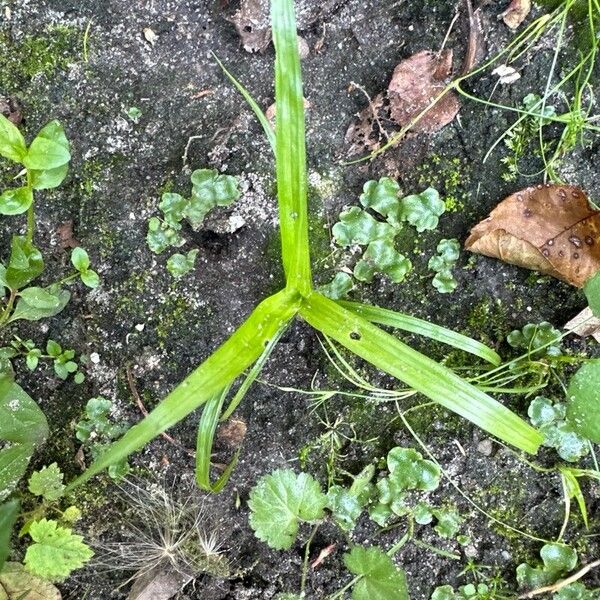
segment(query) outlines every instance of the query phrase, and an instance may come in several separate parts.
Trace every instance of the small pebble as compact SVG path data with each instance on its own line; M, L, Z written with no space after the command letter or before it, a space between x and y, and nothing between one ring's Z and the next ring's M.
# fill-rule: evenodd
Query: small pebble
M493 446L492 445L492 441L489 439L485 439L481 441L480 441L477 447L477 451L482 454L486 456L490 456L491 455Z

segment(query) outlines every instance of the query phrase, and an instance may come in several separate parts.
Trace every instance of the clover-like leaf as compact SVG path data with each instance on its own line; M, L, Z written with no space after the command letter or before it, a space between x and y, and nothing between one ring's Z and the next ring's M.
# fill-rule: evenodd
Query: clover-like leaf
M441 293L449 293L453 292L456 288L458 284L451 271L446 269L438 272L434 277L432 281L433 286Z
M179 194L175 193L164 193L161 198L159 205L160 210L163 212L165 222L177 229L177 224L179 224L184 217L184 212L189 203L190 202Z
M456 600L458 596L456 596L453 588L449 585L444 585L442 586L436 587L432 595L430 600Z
M360 281L368 282L372 281L375 274L379 272L388 275L391 280L396 283L402 282L412 267L412 263L408 258L397 252L391 240L377 240L370 243L367 248L362 257L356 265L354 269L354 277Z
M63 495L65 487L63 483L63 474L56 463L52 463L51 465L43 467L42 469L33 473L30 477L28 483L28 489L32 494L43 497L46 501L55 501Z
M308 474L304 473L297 474L293 471L288 469L281 469L261 477L250 493L248 504L251 510L250 517L250 524L257 537L275 549L286 549L291 547L296 538L300 521L315 521L321 519L324 515L324 509L327 504L327 497L323 493L318 482Z
M340 221L335 224L332 229L333 236L338 244L345 247L355 244L366 245L377 240L393 240L396 230L389 224L378 221L368 213L356 206L340 213Z
M421 453L411 448L394 447L388 454L387 459L387 463L390 474L389 478L406 490L415 489L429 491L436 489L439 485L440 479L440 470L438 466L430 460L424 459Z
M0 112L0 155L13 161L18 163L22 162L23 158L27 153L27 147L23 136L18 128L2 114Z
M167 261L167 269L173 277L180 278L192 270L194 267L196 259L198 253L198 249L194 249L185 254L177 253L172 255Z
M435 189L430 187L419 194L411 195L404 197L400 202L400 216L402 220L406 220L420 232L427 230L432 230L436 228L439 222L439 218L445 211L445 204L440 198L439 193Z
M443 537L448 538L454 538L460 529L462 519L458 510L454 507L435 508L432 512L433 516L437 519L437 523L434 527L434 530Z
M594 360L583 364L570 380L567 392L568 399L566 415L567 422L574 431L594 443L600 443L600 360Z
M151 217L148 222L148 231L146 239L148 246L153 253L160 254L165 251L168 247L172 246L177 247L182 246L185 242L179 231L170 226L167 222L162 222L158 217Z
M389 223L395 227L400 227L401 225L399 214L400 207L399 200L400 187L396 181L388 177L384 177L377 181L372 180L365 183L363 189L363 193L360 197L361 204L366 208L371 208L387 219Z
M24 186L26 187L11 188L4 191L0 196L0 214L7 215L16 215L21 214L27 211L33 202L33 193L30 187Z
M530 404L528 410L528 415L533 426L535 427L539 427L553 423L564 419L565 413L564 405L559 403L555 404L549 399L538 395Z
M192 196L185 210L184 215L194 230L199 229L209 211L217 206L228 206L238 199L241 194L238 185L237 178L229 175L219 174L217 170L209 169L201 169L193 172L191 177L192 185Z
M344 554L344 563L351 573L362 578L352 587L352 600L408 600L408 589L404 572L395 565L391 557L378 547L374 546L367 548L355 545L349 553Z
M41 170L53 169L62 166L70 161L70 149L69 144L62 126L58 121L54 120L43 127L32 142L22 162L28 169Z
M331 510L335 523L344 531L351 531L355 526L363 507L358 497L342 486L336 485L330 488L327 495L327 507Z
M526 350L532 355L541 355L558 356L563 354L559 344L562 336L561 332L556 329L548 322L542 322L538 324L528 323L520 330L513 330L507 337L507 341L513 348Z
M595 600L595 592L587 589L583 583L575 582L563 587L554 594L552 600Z
M70 529L58 526L56 521L48 520L44 518L31 524L29 534L34 542L27 549L24 561L27 570L33 574L53 582L61 581L67 578L72 571L81 567L92 558L94 553L83 541L82 536L74 534Z
M543 564L541 567L535 568L526 563L519 564L516 572L518 584L523 588L534 589L551 584L558 580L563 574L574 569L578 560L576 551L564 544L556 543L544 544L540 552Z
M332 281L327 284L320 286L319 291L324 295L334 300L343 299L353 289L353 280L347 273L341 272L337 272Z

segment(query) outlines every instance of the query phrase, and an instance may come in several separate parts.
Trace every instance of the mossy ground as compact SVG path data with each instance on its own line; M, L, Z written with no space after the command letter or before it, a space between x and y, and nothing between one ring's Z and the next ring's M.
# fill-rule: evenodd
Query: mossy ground
M150 409L239 324L259 300L282 285L271 155L257 123L208 55L213 50L250 88L262 107L273 103L272 50L254 56L244 52L222 8L227 2L157 0L148 3L42 0L34 3L9 3L13 14L0 25L0 92L21 98L29 138L50 118L62 120L72 143L73 159L69 180L56 192L39 194L37 242L47 258L49 281L67 268L68 253L58 246L57 226L68 221L102 277L102 286L92 293L76 286L68 309L41 327L27 324L19 332L41 344L50 336L80 353L99 353L82 386L57 381L48 371L18 374L27 390L39 400L51 423L52 439L33 466L57 461L70 478L80 470L74 459L78 446L72 428L89 397L102 395L115 401L118 418L133 423L140 419L124 370L130 367L143 402ZM365 181L395 172L406 194L434 185L445 198L447 210L437 231L419 235L407 227L397 241L416 266L404 285L381 280L355 288L354 297L395 308L472 335L507 354L506 333L530 321L549 320L559 327L585 305L582 295L563 283L463 252L455 271L460 286L453 294L441 295L433 288L426 264L441 237L464 240L469 229L504 196L531 181L503 182L500 151L482 163L489 144L511 122L512 116L464 101L460 119L433 136L415 136L377 161L348 167L338 161L345 156L344 133L365 98L347 93L350 80L361 83L372 96L384 89L398 61L418 50L440 47L456 2L434 0L418 3L346 0L302 32L312 49L325 31L323 49L304 60L311 202L310 221L315 278L320 284L356 259L331 244L330 228L344 206L356 204ZM180 598L265 599L298 587L302 549L277 554L256 540L248 527L245 501L258 476L280 466L297 466L302 449L317 443L326 430L303 396L257 384L237 413L249 426L239 464L223 494L204 500L239 576L226 580L203 578ZM411 412L410 422L465 493L499 518L552 538L561 525L559 481L530 472L510 451L495 446L491 457L476 450L486 436L440 408ZM176 283L165 269L166 255L154 256L145 245L146 225L165 189L187 193L190 170L206 165L239 175L246 191L238 206L218 212L217 222L232 213L243 217L245 225L231 233L186 230L187 247L200 250L195 271ZM466 519L464 528L473 540L467 550L440 539L426 526L417 533L422 540L461 554L461 561L451 561L411 545L398 556L408 573L413 599L427 600L433 586L455 581L467 558L497 566L512 580L517 562L536 555L540 546L488 523L446 482L435 496L436 503L455 502ZM394 415L395 406L338 398L327 407L329 420L342 418L366 444L343 442L337 458L344 468L355 472L371 460L381 460L392 445L417 445ZM319 385L349 387L324 357L317 338L304 323L297 323L285 334L262 377L271 383L309 389L316 372ZM77 500L87 513L81 528L91 536L118 534L120 509L109 504L115 489L101 477L79 492ZM192 475L193 460L180 448L158 438L131 461L142 475L172 481ZM116 576L95 571L93 565L62 586L65 597L95 600L124 596ZM497 90L502 102L519 102L525 89L541 89L549 62L549 49L542 48L524 70L523 87ZM340 550L309 577L310 597L321 598L345 582ZM596 197L600 193L593 151L581 150L572 156L564 171ZM511 34L496 19L496 6L486 5L483 12L490 53L504 46ZM405 336L412 345L449 364L464 366L465 356L414 336ZM196 414L170 432L184 447L195 447ZM584 561L598 554L597 543L574 524L568 536L581 546ZM334 541L342 548L345 542L328 524L314 540L315 552ZM5 255L10 232L23 226L22 218L4 218L0 235ZM306 463L316 475L327 477L318 447ZM463 19L449 40L458 56L464 51ZM494 82L486 76L472 83L472 91L487 98ZM356 368L381 386L395 383L356 361ZM375 539L368 523L361 523L356 540ZM525 415L527 400L506 399L514 409ZM598 493L590 485L589 514L598 508ZM398 529L377 538L382 545L397 539ZM153 46L142 35L148 26L159 36ZM132 105L143 113L136 124L126 114ZM595 345L577 341L574 351L593 352ZM218 445L215 462L227 461L229 451ZM190 144L186 166L182 158L191 135L201 136ZM90 21L86 60L82 38ZM600 527L594 515L590 536Z

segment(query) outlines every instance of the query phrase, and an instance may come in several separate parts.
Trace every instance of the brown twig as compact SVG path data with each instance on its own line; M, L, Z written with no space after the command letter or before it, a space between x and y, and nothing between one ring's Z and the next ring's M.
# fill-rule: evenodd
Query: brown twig
M145 417L149 414L142 400L135 384L132 372L130 367L126 365L126 376L129 388L135 402L140 411ZM168 442L184 450L190 457L195 457L195 452L186 448L181 443L163 431L160 435Z
M600 566L600 559L586 565L569 577L559 581L554 584L533 590L520 596L519 599L529 599L542 594L551 593L556 592L570 584L576 582L593 569Z
M350 90L355 89L359 90L366 98L369 104L370 109L373 117L385 139L389 141L389 135L386 130L383 126L380 120L377 107L367 92L362 86L358 84L351 80L350 85Z

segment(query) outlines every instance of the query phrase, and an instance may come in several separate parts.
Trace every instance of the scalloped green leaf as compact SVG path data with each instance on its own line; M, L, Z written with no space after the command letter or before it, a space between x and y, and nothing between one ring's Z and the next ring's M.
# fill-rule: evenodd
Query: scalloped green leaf
M378 547L374 546L367 548L355 545L349 553L344 554L344 563L351 573L362 578L352 587L352 600L409 600L405 572L395 565L391 557Z
M401 227L399 214L400 208L399 199L400 187L396 181L388 177L383 177L378 181L372 180L365 183L363 187L363 192L359 198L362 205L375 211L387 219L390 224L395 227Z
M416 450L410 448L394 447L388 454L387 459L387 463L390 473L389 477L403 489L408 490L415 489L429 491L436 489L439 485L441 473L439 467L431 461L426 459Z
M387 275L393 282L397 283L402 282L411 269L412 265L411 261L396 250L392 241L386 240L377 240L370 243L367 248L362 257L356 265L354 269L354 275L357 280L367 282L371 282L376 273L381 273Z
M375 218L365 211L358 207L354 206L340 214L340 221L335 224L332 229L333 236L338 244L345 247L355 244L366 245L377 240L393 240L396 230L388 223L379 222Z
M332 281L324 285L319 288L322 294L334 300L345 298L352 289L353 287L353 280L347 273L341 272L337 272Z
M327 497L322 491L318 482L308 474L304 473L297 474L293 471L288 469L281 469L261 477L255 486L251 489L248 505L251 511L250 518L250 524L257 537L275 549L287 549L291 547L296 538L300 522L320 520L324 515L324 509L327 504Z
M29 534L34 542L27 549L24 561L27 570L34 575L52 582L63 581L75 570L81 567L93 557L94 553L83 541L82 536L74 534L70 529L59 526L56 521L44 519L31 523Z
M30 477L28 483L28 488L31 493L37 496L41 496L46 500L50 502L57 500L63 495L65 487L63 483L64 476L57 464L53 463L33 473Z
M546 354L552 356L558 356L562 354L560 343L562 336L561 332L556 329L548 322L545 321L538 324L528 323L520 330L514 330L506 337L507 341L513 348L526 350L533 355L541 355Z
M410 195L403 198L400 202L400 218L409 222L419 232L436 229L439 221L439 217L445 212L445 204L440 198L438 191L431 187L418 194Z

